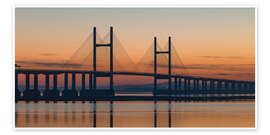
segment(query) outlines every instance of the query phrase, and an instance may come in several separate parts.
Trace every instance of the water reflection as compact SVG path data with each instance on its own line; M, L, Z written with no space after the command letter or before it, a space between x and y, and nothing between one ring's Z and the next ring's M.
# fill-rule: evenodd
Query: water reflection
M86 103L78 102L73 103L69 102L47 103L43 102L33 103L26 103L22 101L16 104L15 121L16 127L255 127L255 108L254 101L223 102L190 102L158 101L106 101L84 102Z

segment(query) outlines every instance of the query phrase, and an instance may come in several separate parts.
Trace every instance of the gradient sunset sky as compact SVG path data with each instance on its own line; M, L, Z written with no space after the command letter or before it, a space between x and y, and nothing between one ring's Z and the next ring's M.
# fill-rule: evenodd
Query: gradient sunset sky
M159 44L166 44L168 41L168 36L172 36L172 41L184 64L191 75L209 77L243 80L255 80L255 8L15 8L15 62L23 65L27 63L40 61L44 62L60 63L68 59L80 46L87 36L92 32L92 28L96 25L98 33L107 33L112 25L115 32L121 41L130 56L135 63L138 62L145 52L153 42L153 37L157 35Z

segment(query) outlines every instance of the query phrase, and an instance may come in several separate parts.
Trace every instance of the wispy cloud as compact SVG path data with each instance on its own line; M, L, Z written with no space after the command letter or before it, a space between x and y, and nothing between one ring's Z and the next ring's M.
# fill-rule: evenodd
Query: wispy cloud
M240 59L244 57L236 56L197 56L201 58L212 59Z
M256 67L255 66L254 64L192 64L188 65L172 65L172 68L179 69L197 70L217 70L234 71L240 71L244 69L247 70L252 70ZM161 68L166 68L169 66L166 64L158 64L157 66ZM147 65L153 67L153 64L149 64Z
M226 76L232 75L233 74L223 73L218 73L214 75Z
M30 61L16 61L16 63L19 63L23 65L25 65L23 64L36 66L51 67L69 67L71 68L84 66L80 64L69 64L58 62L46 62Z
M187 69L191 69L206 70L218 70L233 71L240 71L244 69L247 70L253 70L254 68L254 64L195 64L191 65L186 65L185 68Z
M56 56L58 54L56 53L40 53L40 55L45 56Z

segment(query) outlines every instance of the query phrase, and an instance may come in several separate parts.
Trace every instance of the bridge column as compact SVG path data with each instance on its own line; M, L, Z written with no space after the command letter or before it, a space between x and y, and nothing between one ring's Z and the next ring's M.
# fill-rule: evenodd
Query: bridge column
M25 77L26 75L25 80L26 78L25 83L25 90L29 90L30 88L30 80L29 73L27 73L26 72Z
M92 90L93 84L93 80L92 79L93 75L92 77L92 72L90 72L89 75L89 90Z
M224 83L224 94L226 98L228 95L228 89L229 91L228 87L228 83L229 85L228 81L225 80Z
M240 95L242 88L242 83L240 82L236 83L239 84L237 86L238 88L236 94L237 92L237 96L241 96Z
M242 89L242 82L238 82L237 85L238 83L237 88L238 86L238 91L241 91ZM239 92L238 93L239 95Z
M203 80L199 80L201 81L201 90L204 90L204 81Z
M202 90L205 90L205 80L201 80L202 84Z
M178 78L178 90L182 90L182 79L180 78Z
M187 79L187 90L186 95L187 93L188 100L190 100L190 94L191 86L190 79Z
M184 82L184 89L186 92L187 86L187 79L185 78L183 78Z
M186 80L188 81L188 90L192 89L191 88L191 84L190 86L191 82L190 84L190 79Z
M197 79L193 79L193 95L194 97L197 96ZM195 98L192 99L195 100Z
M174 77L174 89L176 92L177 89L178 84L177 86L178 81L177 83L177 77Z
M81 81L82 85L81 83L82 87L82 90L85 90L85 75L86 74L82 73L82 83Z
M234 82L234 87L235 93L237 91L239 87L238 88L238 83L236 82Z
M64 73L64 90L68 90L68 73Z
M255 89L254 85L252 84L254 83L249 83L249 90L251 91Z
M210 80L210 90L213 90L213 80Z
M53 89L56 90L57 90L57 78L58 78L57 74L54 74L53 77L54 78L53 81L54 82Z
M193 81L193 87L192 85L194 91L195 89L196 91L196 79L192 79Z
M224 81L225 88L223 89L228 90L228 81Z
M154 37L154 92L153 92L155 100L155 105L156 103L156 98L157 94L156 96L157 91L156 93L157 89L157 53L156 55L157 48L156 37ZM156 123L154 123L154 127L156 127ZM154 117L154 118L156 122L156 117Z
M21 92L19 91L18 84L18 74L15 70L15 101L17 101L17 99L21 96Z
M196 79L196 89L199 90L200 89L199 86L199 81L200 80Z
M199 84L199 80L197 78L196 81L196 87L199 92L200 89Z
M209 81L209 86L208 90L213 90L213 81L211 79L207 81Z
M234 94L235 96L236 90L236 82L235 81L231 81L231 86L232 90L231 91L232 97L230 98L233 98Z
M188 100L187 99L187 93L188 85L187 87L188 83L187 78L183 78L184 80L184 89L183 93L184 97L184 101Z
M178 88L178 78L176 77L174 77L174 93L173 93L174 95L175 101L176 99Z
M72 90L76 90L76 74L74 73L72 73Z
M49 74L46 74L45 77L45 90L49 90L50 89L49 86L50 85L49 82Z
M246 87L249 92L251 89L250 85L251 87L251 83L247 83L247 87Z
M168 122L169 120L168 125L170 128L171 126L171 88L172 90L171 85L171 37L169 37L168 40L169 40L168 43L169 44L168 49L168 53L169 57L168 62L168 68L169 72L168 70L169 80L169 103L168 101L169 105L169 113L168 120L169 118Z
M222 84L221 80L218 80L217 82L217 86L218 98L220 98L222 92L221 89L221 84L222 86L221 82Z
M244 84L244 88L243 88L246 92L247 90L247 83L245 82Z
M38 90L38 74L36 72L34 75L34 90Z
M251 92L255 94L255 82L250 84L251 86L250 85L251 88Z
M208 80L205 80L205 90L208 90Z
M178 101L182 100L180 98L182 87L182 80L180 76L178 79L178 86L177 93Z
M18 89L18 74L19 73L15 72L15 91L19 90Z
M200 85L200 92L202 95L202 97L204 97L204 82L202 78L200 81L199 79ZM201 98L203 99L205 98Z
M217 87L218 85L218 90L221 90L221 80L216 81L218 82Z
M231 84L232 90L235 90L235 82L233 81L231 81Z
M196 90L196 79L193 79L193 90Z

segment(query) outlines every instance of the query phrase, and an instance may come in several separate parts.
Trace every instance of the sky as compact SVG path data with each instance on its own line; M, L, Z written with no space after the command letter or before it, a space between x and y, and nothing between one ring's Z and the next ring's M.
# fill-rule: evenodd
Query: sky
M47 69L42 62L49 63L60 63L69 59L82 44L95 26L97 27L97 32L101 35L108 33L110 25L114 27L114 32L117 36L131 59L136 63L140 61L146 51L153 42L153 37L157 36L159 45L166 45L168 41L168 36L172 36L172 43L179 55L189 74L196 76L230 79L241 80L255 80L255 8L15 8L15 62L22 65L26 65L30 63L37 63Z

